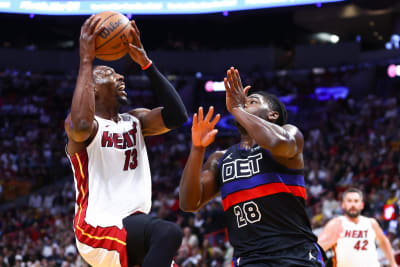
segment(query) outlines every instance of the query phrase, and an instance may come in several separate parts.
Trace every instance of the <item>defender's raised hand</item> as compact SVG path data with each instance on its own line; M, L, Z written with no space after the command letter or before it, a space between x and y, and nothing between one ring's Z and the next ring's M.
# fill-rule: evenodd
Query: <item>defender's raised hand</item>
M132 27L131 32L133 38L131 43L129 45L129 54L132 60L139 64L142 68L146 66L151 62L149 58L148 58L145 50L144 49L140 39L140 32L134 20L132 20L131 23Z
M199 106L198 113L193 114L192 131L192 142L194 146L199 147L206 147L213 142L218 131L217 129L213 129L218 122L220 118L220 114L217 114L212 121L210 121L214 112L214 108L211 106L205 118L203 120L203 108Z
M246 103L246 99L248 92L251 87L252 86L246 86L244 89L243 87L238 70L233 67L231 67L231 68L227 70L227 77L224 78L224 83L226 91L226 106L228 111L231 112L235 108L239 108L244 107L245 103Z
M95 18L95 15L93 15L87 19L81 28L80 41L80 59L82 60L93 61L95 56L95 41L96 37L105 27L104 25L96 30L95 30L98 23L101 19L101 17L99 17Z

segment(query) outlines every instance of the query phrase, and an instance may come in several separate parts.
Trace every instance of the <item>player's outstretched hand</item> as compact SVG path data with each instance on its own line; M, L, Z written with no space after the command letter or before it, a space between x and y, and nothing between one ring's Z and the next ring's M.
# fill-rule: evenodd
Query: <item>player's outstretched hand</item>
M140 32L134 20L132 20L131 23L132 26L131 33L133 37L132 41L129 45L129 54L132 60L139 64L142 68L146 66L150 63L150 59L148 58L145 50L144 49L140 39Z
M233 109L238 108L244 107L245 103L246 103L246 99L248 92L251 87L252 86L246 86L244 89L243 87L238 70L233 67L231 67L231 68L227 70L227 77L224 78L224 83L226 91L226 105L228 112L232 112Z
M193 114L192 131L192 142L194 146L199 147L206 147L213 142L218 131L217 129L213 129L218 122L220 118L220 114L217 114L211 122L212 115L213 117L214 108L211 106L205 118L203 120L203 108L199 106L198 113Z
M104 26L100 27L99 29L95 30L97 24L101 19L101 17L99 17L95 18L95 15L93 15L87 19L81 28L80 41L80 57L81 61L88 61L92 62L94 60L95 54L95 42L96 36L106 27Z

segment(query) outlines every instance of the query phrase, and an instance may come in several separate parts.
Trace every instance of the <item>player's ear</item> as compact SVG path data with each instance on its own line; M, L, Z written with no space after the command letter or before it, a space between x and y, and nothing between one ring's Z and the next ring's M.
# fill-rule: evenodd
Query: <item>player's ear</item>
M268 121L273 121L275 122L279 117L279 113L275 111L269 111L268 114Z

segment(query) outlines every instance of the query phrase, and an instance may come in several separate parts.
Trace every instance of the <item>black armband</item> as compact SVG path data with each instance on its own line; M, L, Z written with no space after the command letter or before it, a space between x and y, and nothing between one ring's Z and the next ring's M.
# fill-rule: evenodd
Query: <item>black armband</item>
M158 100L163 107L162 112L161 110L163 120L165 125L168 129L172 129L176 128L180 126L186 122L188 118L187 112L182 100L174 87L158 70L154 64L150 64L152 65L146 69L145 72L149 79L151 83L153 93L155 94Z

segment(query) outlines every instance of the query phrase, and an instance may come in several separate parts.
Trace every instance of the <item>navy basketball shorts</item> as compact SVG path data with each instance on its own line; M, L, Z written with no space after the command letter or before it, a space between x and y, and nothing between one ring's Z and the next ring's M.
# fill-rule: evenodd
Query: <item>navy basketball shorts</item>
M264 260L259 258L252 260L251 257L245 259L243 258L233 258L233 266L236 267L325 267L324 259L325 255L320 247L315 243L308 242L288 249L281 250L266 256Z

